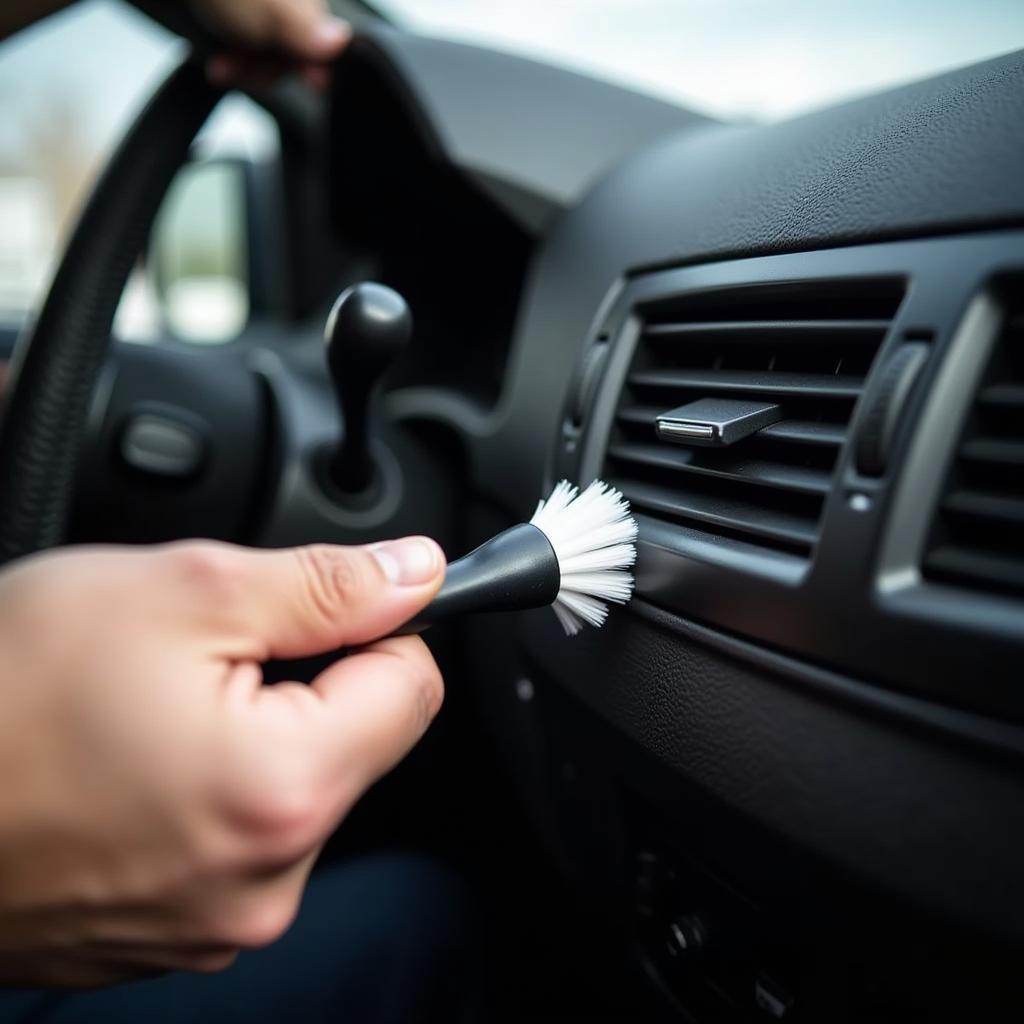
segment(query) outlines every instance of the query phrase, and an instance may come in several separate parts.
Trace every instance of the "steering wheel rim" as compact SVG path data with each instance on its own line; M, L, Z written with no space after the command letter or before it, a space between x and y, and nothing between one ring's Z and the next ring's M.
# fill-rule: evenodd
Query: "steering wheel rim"
M191 142L224 92L209 84L198 61L189 56L172 71L151 97L106 165L80 215L36 319L22 334L15 350L0 421L0 564L59 544L64 538L77 465L92 395L110 344L113 319L132 265L140 252L173 177L186 160Z

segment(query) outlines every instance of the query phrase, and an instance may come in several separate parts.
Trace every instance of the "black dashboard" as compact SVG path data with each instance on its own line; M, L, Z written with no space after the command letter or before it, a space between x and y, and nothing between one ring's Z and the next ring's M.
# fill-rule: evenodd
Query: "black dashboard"
M850 962L916 954L949 979L972 977L963 952L1024 940L1024 894L1019 867L1024 834L1024 670L1024 55L1017 54L777 125L728 125L514 58L383 30L352 48L339 87L379 98L365 115L336 114L334 138L344 137L331 171L338 195L368 198L355 220L394 242L393 281L427 304L467 313L446 325L447 344L486 350L494 386L472 388L444 369L445 343L388 397L394 419L445 424L464 444L470 540L525 512L554 479L607 477L632 499L641 525L636 599L603 630L569 642L544 613L474 622L462 639L481 712L538 823L579 885L634 927L649 970L691 1010L696 974L711 1006L787 1008L796 989L816 1011L814 970L789 952L821 933L815 911L845 892L844 933L823 939ZM775 423L723 452L661 443L654 424L664 410L705 397L756 398L777 407ZM697 968L674 946L680 933L698 947L706 930L716 934ZM850 1016L874 983L842 982ZM381 182L402 178L411 200L396 209ZM334 213L340 230L354 217L343 199Z

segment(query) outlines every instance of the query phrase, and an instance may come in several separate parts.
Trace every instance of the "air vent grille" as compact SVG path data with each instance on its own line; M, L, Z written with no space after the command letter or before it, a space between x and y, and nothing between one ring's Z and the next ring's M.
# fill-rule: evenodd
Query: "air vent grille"
M714 534L805 555L810 553L817 538L819 520L848 424L869 369L904 293L898 279L859 279L740 287L643 304L635 310L641 321L637 347L621 393L603 470L641 512ZM656 415L691 401L711 397L768 400L782 406L783 419L726 448L700 448L668 443L655 437Z
M938 513L924 567L927 577L997 592L1024 593L1024 279L1015 278L1003 288L1006 311L1001 331L961 438L956 457Z

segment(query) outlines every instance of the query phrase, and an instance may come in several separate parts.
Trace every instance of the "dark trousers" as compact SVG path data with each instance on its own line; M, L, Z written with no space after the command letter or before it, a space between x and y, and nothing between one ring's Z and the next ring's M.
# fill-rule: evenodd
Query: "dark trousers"
M425 1021L465 1024L478 1020L481 976L479 923L465 889L453 874L425 858L382 854L315 872L295 924L280 941L264 950L243 953L231 968L215 976L175 973L105 989L75 992L0 990L0 1022L15 1024L236 1024L334 1024L414 1024Z

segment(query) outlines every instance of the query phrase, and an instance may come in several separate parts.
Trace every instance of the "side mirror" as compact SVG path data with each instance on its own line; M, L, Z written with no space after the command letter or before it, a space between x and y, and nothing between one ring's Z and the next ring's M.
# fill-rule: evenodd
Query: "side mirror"
M176 176L153 228L148 259L150 273L165 326L171 335L186 341L203 344L225 343L238 337L254 315L266 312L276 304L270 292L280 277L266 261L282 250L268 235L280 223L271 214L281 206L275 163L259 164L243 158L218 158L188 163Z

